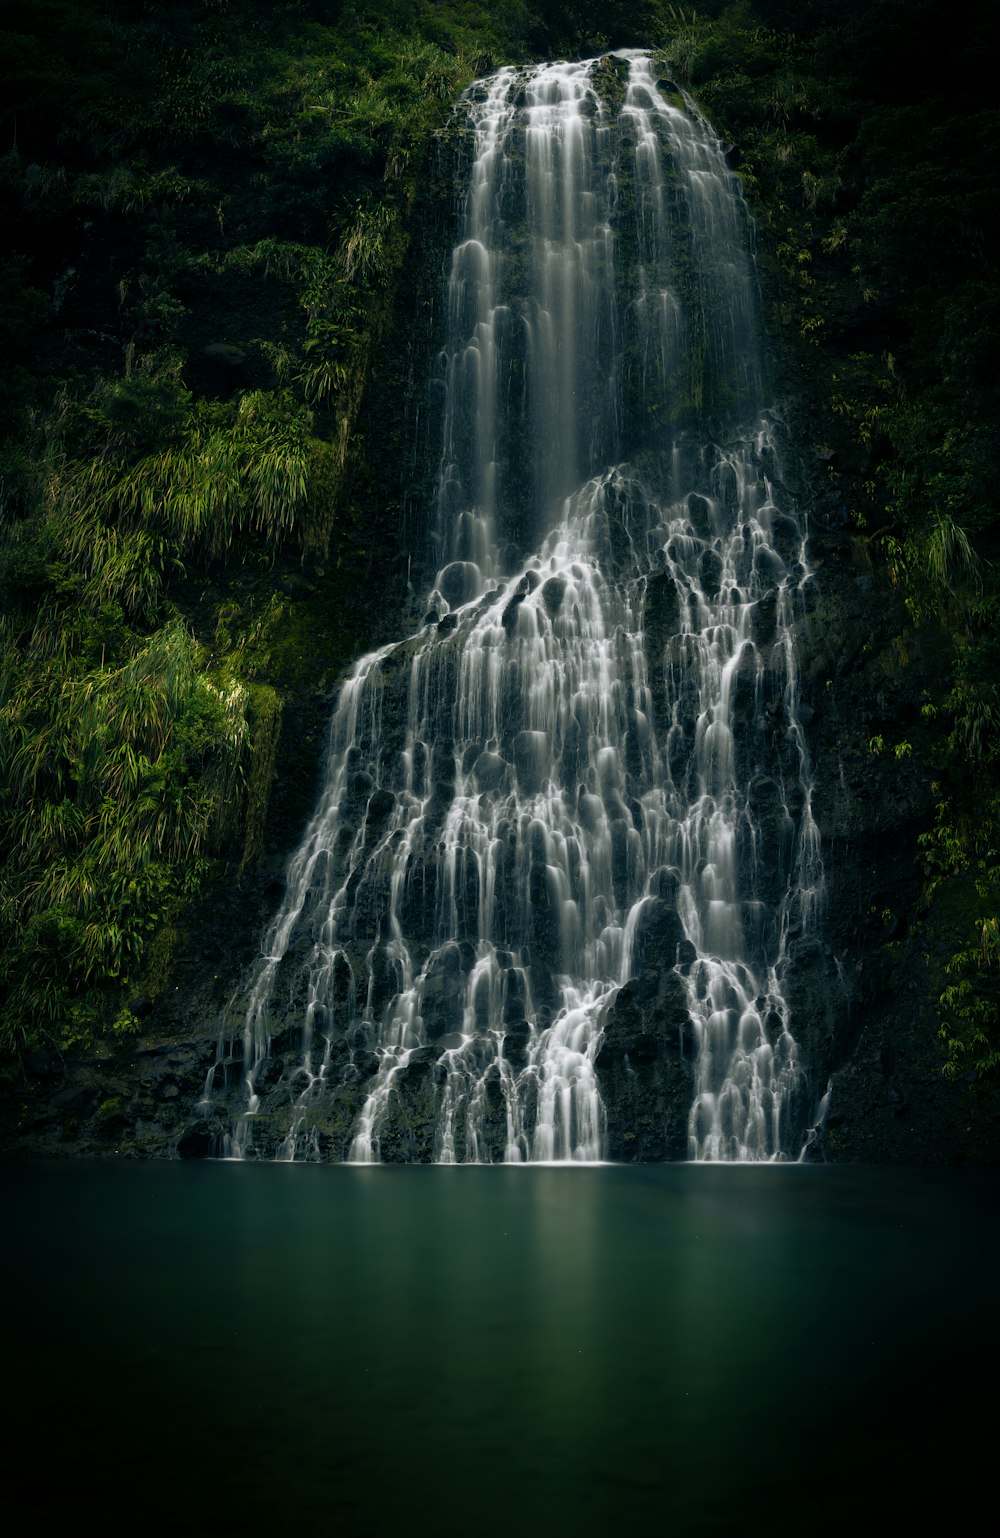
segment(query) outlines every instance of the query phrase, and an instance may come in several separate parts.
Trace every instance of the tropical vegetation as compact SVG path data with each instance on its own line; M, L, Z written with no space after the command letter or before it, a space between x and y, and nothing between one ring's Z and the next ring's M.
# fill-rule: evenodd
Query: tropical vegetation
M1000 793L997 788L1000 639L997 617L1000 314L992 83L999 19L989 0L971 0L954 19L926 0L739 0L739 4L530 0L188 0L168 8L135 0L10 0L2 14L5 69L0 196L6 243L0 256L0 796L0 1048L14 1065L42 1043L83 1050L97 1035L137 1029L136 998L165 986L175 925L198 893L253 866L265 845L283 705L310 685L297 641L310 630L331 679L366 637L354 594L400 526L399 508L373 505L371 465L393 446L365 433L434 140L460 90L478 73L506 61L648 43L734 146L759 231L759 258L778 350L850 528L874 576L902 595L901 655L922 655L920 734L880 742L932 786L935 810L912 853L926 875L922 918L942 949L939 1018L945 1071L989 1075L1000 1065Z

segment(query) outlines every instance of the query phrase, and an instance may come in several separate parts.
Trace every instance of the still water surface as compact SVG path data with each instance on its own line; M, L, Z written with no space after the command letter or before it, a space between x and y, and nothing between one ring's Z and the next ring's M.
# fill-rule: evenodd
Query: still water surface
M17 1416L4 1501L25 1521L78 1524L88 1513L109 1530L212 1529L343 1534L449 1533L805 1533L889 1529L944 1500L956 1518L991 1459L990 1419L976 1401L995 1394L996 1177L805 1167L397 1168L79 1164L2 1170L6 1400Z

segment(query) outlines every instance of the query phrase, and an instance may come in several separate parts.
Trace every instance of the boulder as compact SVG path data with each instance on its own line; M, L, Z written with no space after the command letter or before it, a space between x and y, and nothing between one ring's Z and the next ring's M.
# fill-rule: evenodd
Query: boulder
M457 942L451 941L442 946L433 957L420 990L420 1009L426 1037L432 1042L461 1028L463 1018L464 980L461 950Z
M695 1038L683 982L674 971L664 968L656 975L647 974L629 981L620 989L606 1016L602 1044L594 1064L606 1111L606 1142L608 1157L627 1162L686 1158L687 1149L687 1122L694 1091Z

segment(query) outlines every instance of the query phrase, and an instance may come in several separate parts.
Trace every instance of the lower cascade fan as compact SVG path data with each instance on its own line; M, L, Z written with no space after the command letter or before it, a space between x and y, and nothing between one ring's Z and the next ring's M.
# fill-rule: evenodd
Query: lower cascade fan
M794 639L810 583L803 527L780 487L780 422L766 406L747 212L718 138L643 52L627 51L596 61L504 70L472 86L460 106L464 208L446 285L447 334L435 370L434 494L426 511L427 569L435 575L416 632L360 660L335 707L324 795L288 870L287 891L242 1004L240 1029L226 1025L197 1116L210 1151L230 1157L499 1162L679 1158L755 1161L799 1156L822 1109L799 1060L789 964L821 920L823 877L807 747L799 720Z

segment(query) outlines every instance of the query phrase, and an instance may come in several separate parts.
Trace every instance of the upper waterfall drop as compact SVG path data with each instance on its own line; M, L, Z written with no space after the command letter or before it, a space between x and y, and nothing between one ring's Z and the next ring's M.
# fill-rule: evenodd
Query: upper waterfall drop
M342 691L332 722L326 789L298 850L248 994L241 1055L245 1097L224 1144L230 1155L462 1161L595 1160L611 1156L771 1159L798 1155L819 1101L802 1068L782 981L790 945L818 921L823 879L806 744L799 721L793 630L798 592L808 579L803 528L781 496L775 425L766 405L748 215L718 138L655 74L651 55L631 49L598 61L502 70L465 93L469 159L462 225L451 259L438 383L443 399L434 502L426 520L431 584L417 633L361 659Z

